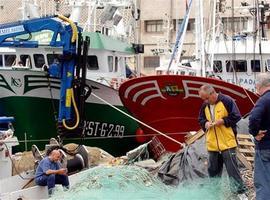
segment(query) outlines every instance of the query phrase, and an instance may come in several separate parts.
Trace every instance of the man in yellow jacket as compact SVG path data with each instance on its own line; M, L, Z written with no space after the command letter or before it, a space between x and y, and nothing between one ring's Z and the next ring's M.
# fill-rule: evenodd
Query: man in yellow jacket
M243 183L238 166L236 156L236 149L237 145L236 138L236 123L241 119L241 115L238 108L236 104L232 98L226 95L220 93L216 93L215 89L210 85L203 85L199 91L199 95L204 102L200 110L199 117L199 122L202 128L206 133L206 139L207 149L209 153L209 157L208 172L210 177L220 177L222 173L223 168L223 164L225 164L227 172L230 178L231 182L231 190L238 195L240 199L247 199L245 195L246 188Z

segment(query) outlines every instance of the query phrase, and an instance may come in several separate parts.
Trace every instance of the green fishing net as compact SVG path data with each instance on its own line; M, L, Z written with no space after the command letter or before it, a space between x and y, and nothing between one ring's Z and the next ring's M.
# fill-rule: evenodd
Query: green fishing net
M176 187L167 186L161 182L146 170L135 166L120 166L108 167L100 166L98 167L92 168L83 173L83 175L78 183L72 186L69 191L64 192L59 189L51 199L84 200L151 200L149 199L158 200L224 200L235 199L230 193L229 184L227 178L217 179L211 179L207 178L203 179L198 179L191 181L182 183Z

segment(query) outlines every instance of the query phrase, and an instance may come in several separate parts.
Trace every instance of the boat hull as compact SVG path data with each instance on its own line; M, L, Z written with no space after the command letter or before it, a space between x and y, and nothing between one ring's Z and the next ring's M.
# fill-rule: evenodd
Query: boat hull
M184 142L186 134L191 131L197 131L201 128L198 123L198 116L200 108L203 102L198 95L199 88L204 84L210 84L214 86L217 92L221 92L234 98L240 110L242 115L247 114L252 108L258 97L257 95L238 86L217 79L191 76L169 75L159 75L157 76L150 76L132 79L122 84L119 89L119 94L122 101L126 108L136 117L143 122L152 127L181 142ZM162 136L146 127L142 126L143 131L145 136L145 140L149 140L154 135L156 135L168 151L176 151L180 149L180 145L163 136Z
M58 111L59 97L59 86L60 80L52 78L48 79L43 72L38 72L27 70L0 70L0 85L1 89L0 98L0 115L14 116L16 121L14 124L15 129L15 133L21 143L17 150L29 150L32 144L36 144L43 149L49 138L57 136L56 121ZM82 143L86 145L99 147L114 155L122 155L127 151L132 149L138 145L135 139L135 132L138 127L137 123L96 98L92 95L86 100L85 111L85 119L84 126L85 140L80 140L82 138L64 139L64 143L74 142L78 143ZM120 109L126 111L119 98L117 91L111 88L87 79L87 83L92 89L93 93Z

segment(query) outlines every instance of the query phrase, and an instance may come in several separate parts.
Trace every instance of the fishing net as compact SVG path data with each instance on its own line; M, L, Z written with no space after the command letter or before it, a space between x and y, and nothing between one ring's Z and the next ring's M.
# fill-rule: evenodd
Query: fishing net
M206 199L211 200L236 199L230 193L229 184L227 178L225 177L221 179L213 179L205 178L190 182L187 181L182 183L177 187L168 186L164 184L145 170L139 167L133 166L119 166L109 167L99 166L88 170L80 180L82 180L76 184L67 192L63 192L61 188L58 189L52 199L82 200L86 199L97 200L102 200L106 199L117 200L125 199L132 200L145 200L149 199L162 200L197 200Z

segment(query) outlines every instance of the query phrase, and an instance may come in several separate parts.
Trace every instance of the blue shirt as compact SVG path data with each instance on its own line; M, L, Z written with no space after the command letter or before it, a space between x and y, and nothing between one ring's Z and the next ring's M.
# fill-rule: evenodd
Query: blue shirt
M45 157L45 158L41 160L36 170L35 177L37 178L43 175L46 171L50 169L51 170L56 170L60 169L60 163L58 162L54 162L49 159L49 157Z
M263 140L258 141L257 146L260 149L270 149L270 121L269 123L270 117L270 90L269 90L263 94L256 103L250 114L249 121L249 132L254 136L256 136L260 129L261 130L265 130L267 131L265 135L262 139Z

